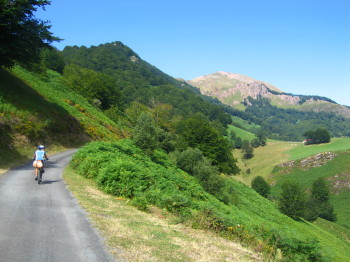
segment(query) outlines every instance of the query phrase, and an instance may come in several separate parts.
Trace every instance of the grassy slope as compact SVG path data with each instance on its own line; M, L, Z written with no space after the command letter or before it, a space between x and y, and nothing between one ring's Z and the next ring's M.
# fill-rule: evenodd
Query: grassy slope
M244 129L247 130L255 129L259 129L260 127L260 126L253 123L250 123L247 121L235 116L232 116L232 121L240 126Z
M17 66L11 71L0 69L0 172L11 166L30 159L35 147L39 142L49 146L48 151L52 153L74 146L79 146L91 140L98 139L114 140L126 136L119 127L101 112L86 102L84 98L72 92L61 84L60 79L60 75L54 72L48 72L47 76L43 77L33 74Z
M260 147L254 149L254 158L246 160L242 160L242 155L241 151L236 149L233 153L235 157L239 160L238 163L242 171L241 174L236 177L238 180L248 185L250 185L253 178L258 175L264 177L267 181L271 173L274 166L287 161L289 157L287 151L294 147L299 146L295 143L275 141L268 141L266 146ZM247 174L246 171L249 167L251 173Z
M61 76L53 71L49 72L48 78L41 79L36 75L32 74L21 68L17 67L14 71L16 75L23 79L35 90L46 98L49 102L57 105L65 110L71 115L77 119L84 128L85 132L93 139L113 140L122 138L123 134L119 127L99 110L95 108L84 99L84 98L65 87L60 80Z
M331 190L333 194L331 200L338 218L337 224L323 221L322 223L318 222L316 224L325 229L333 233L342 235L342 238L349 243L349 237L347 229L336 224L350 228L350 211L348 207L350 196L350 192L349 188L343 188L339 190L332 188L333 182L341 180L350 181L348 176L350 168L350 152L346 152L350 147L350 138L336 138L327 144L305 146L300 143L270 141L267 146L255 149L254 154L254 158L249 160L239 161L240 166L243 172L236 178L249 186L251 181L255 176L260 175L271 183L277 183L272 189L273 196L278 196L281 184L286 180L290 179L298 181L304 189L310 188L313 181L320 177L328 179L332 189ZM295 169L287 174L274 174L272 177L274 166L292 160L303 159L321 152L330 152L328 151L336 152L339 156L325 165L307 170ZM234 153L236 157L241 157L241 153L236 150ZM248 168L251 168L251 173L247 175L244 171ZM342 175L336 179L336 175Z
M202 203L201 200L190 200L190 202L196 203L199 209L204 205L213 208L222 215L227 226L237 228L238 223L241 229L235 229L242 234L243 237L247 237L252 234L264 235L265 239L269 236L271 232L275 232L283 238L288 239L287 243L297 243L297 240L304 241L308 241L316 239L319 243L321 253L332 261L345 261L350 255L350 245L342 239L319 227L314 224L305 222L297 222L284 215L279 212L274 203L260 196L253 190L239 182L235 182L234 190L240 196L237 205L225 205L214 200L210 197ZM100 144L95 144L85 148L81 149L79 157L74 160L75 165L81 161L86 161L78 165L80 172L84 172L86 168L91 174L95 174L100 180L108 169L114 170L114 166L115 161L109 165L108 160L104 161L98 172L91 169L97 166L102 155L94 160L89 155L99 156L100 153L105 154L109 154L108 148L113 148ZM157 167L146 157L141 153L136 154L131 150L125 150L119 154L120 160L128 163L132 160L133 165L140 166L152 167L162 171L156 176L137 174L132 176L142 177L143 184L147 184L150 176L153 185L157 185L165 179L161 175L167 172L162 166ZM190 181L195 181L183 172L177 178L173 178L175 187L181 188L182 182L179 180ZM206 195L206 193L202 193L197 192L198 186L192 185L192 192L196 192L195 195ZM178 193L185 192L189 188L184 188ZM91 148L95 148L100 147L100 150L91 150ZM164 189L159 188L154 193ZM128 180L123 178L123 183ZM161 191L161 195L166 194ZM116 177L120 175L117 172ZM173 175L177 175L176 171Z
M334 138L330 143L326 144L305 146L301 143L268 140L267 146L255 148L254 151L254 158L247 160L242 160L242 155L240 150L234 150L233 154L239 161L239 165L243 172L236 178L249 186L252 179L256 176L261 176L268 180L272 173L274 166L291 160L302 159L318 153L331 151L335 152L350 149L350 138ZM245 171L247 168L251 168L251 174L246 174Z
M331 203L334 205L335 211L338 215L338 223L347 227L350 229L350 214L348 206L350 194L350 190L348 186L345 186L341 188L337 188L336 185L337 181L344 180L350 182L349 172L350 168L350 151L340 153L337 152L338 156L323 166L306 169L296 167L286 174L277 173L277 176L273 179L276 181L276 185L272 189L272 194L276 196L280 194L281 186L286 180L293 180L298 182L304 190L312 187L312 182L321 177L326 179L331 189Z
M235 132L236 136L243 138L241 139L244 140L248 140L250 141L254 139L255 137L256 136L252 133L244 130L235 126L229 125L228 130L228 132L232 132L231 131Z

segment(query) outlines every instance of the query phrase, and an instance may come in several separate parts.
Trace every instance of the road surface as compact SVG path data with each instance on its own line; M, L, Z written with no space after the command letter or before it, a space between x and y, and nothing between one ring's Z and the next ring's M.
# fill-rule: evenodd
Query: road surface
M30 163L11 170L0 177L0 261L9 262L27 261L44 262L94 262L115 261L109 254L97 232L91 226L84 212L78 204L76 200L69 192L62 178L63 169L69 162L74 150L70 150L50 157L46 166L42 184L38 185L34 179L33 167Z

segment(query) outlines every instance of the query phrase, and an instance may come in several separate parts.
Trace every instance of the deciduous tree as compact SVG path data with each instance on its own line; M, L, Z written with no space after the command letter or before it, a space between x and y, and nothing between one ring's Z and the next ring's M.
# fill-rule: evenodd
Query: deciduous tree
M266 182L264 178L260 176L256 176L252 181L251 185L254 190L262 196L266 198L267 198L270 193L270 189L271 189L270 185Z
M281 196L279 200L279 207L281 211L281 212L294 219L297 220L304 216L305 206L306 201L305 199L305 195L301 188L299 184L293 181L287 180L282 186L282 191Z
M28 0L24 1L2 0L0 4L0 66L11 67L17 62L26 65L39 62L41 53L44 48L48 48L52 42L61 40L50 33L50 25L45 21L40 20L33 15L38 8L44 8L45 6L50 4L50 1L44 0Z

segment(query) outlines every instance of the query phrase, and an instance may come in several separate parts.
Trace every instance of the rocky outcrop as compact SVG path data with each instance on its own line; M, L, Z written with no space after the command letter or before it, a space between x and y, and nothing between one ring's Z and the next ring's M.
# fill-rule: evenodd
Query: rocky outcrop
M350 189L350 174L346 173L342 174L338 174L332 177L325 179L329 181L330 181L332 194L333 193L336 194L338 194L345 191L349 191Z
M324 152L307 158L301 161L300 162L300 166L305 168L317 167L321 166L325 164L336 157L336 154L332 152Z
M280 167L285 170L281 173L285 173L286 169L290 169L294 167L297 167L305 169L313 168L322 166L324 165L337 156L335 153L331 152L323 152L318 154L317 154L304 159L300 161L294 161L296 160L286 162L278 165Z

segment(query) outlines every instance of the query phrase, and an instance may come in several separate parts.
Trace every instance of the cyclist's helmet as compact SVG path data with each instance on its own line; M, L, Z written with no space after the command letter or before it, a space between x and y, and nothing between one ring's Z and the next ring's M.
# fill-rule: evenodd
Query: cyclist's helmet
M45 149L45 146L44 145L40 145L39 144L38 149Z

